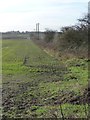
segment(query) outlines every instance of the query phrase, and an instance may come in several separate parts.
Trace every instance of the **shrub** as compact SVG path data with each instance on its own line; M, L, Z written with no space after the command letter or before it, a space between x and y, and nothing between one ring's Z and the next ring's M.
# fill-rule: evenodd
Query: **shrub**
M59 42L59 47L63 47L67 49L68 48L78 48L83 45L87 45L88 43L88 24L89 26L88 16L83 17L85 18L79 19L78 18L79 23L77 25L73 26L62 27L61 30L62 33L59 37L58 44Z
M52 42L53 42L54 37L55 33L55 31L47 29L45 32L45 40L47 43Z

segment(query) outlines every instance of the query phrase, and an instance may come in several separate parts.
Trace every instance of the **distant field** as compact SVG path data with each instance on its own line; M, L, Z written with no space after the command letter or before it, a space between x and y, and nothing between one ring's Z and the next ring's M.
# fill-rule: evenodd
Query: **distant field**
M60 61L46 53L45 51L41 49L35 44L30 40L3 40L2 43L2 56L3 64L2 62L3 82L3 115L4 117L13 118L13 117L17 118L21 117L25 118L29 117L34 118L32 117L39 118L56 117L61 118L62 116L61 109L63 112L64 117L69 118L67 117L74 118L86 118L87 116L88 110L88 106L86 102L87 92L86 87L87 89L88 81L88 60L86 59L78 59L74 58L66 61Z

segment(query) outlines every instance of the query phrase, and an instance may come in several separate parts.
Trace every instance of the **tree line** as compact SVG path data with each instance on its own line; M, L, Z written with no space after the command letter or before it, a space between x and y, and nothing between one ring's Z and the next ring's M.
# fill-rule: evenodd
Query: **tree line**
M72 26L66 26L61 28L61 30L55 38L55 36L57 32L52 30L47 29L45 32L45 36L44 41L47 45L47 47L51 44L55 47L56 45L56 49L61 50L67 50L75 52L84 51L84 52L87 51L88 53L88 46L89 42L88 44L89 40L88 42L89 38L90 24L90 14L88 14L83 17L79 19L78 18L78 23Z

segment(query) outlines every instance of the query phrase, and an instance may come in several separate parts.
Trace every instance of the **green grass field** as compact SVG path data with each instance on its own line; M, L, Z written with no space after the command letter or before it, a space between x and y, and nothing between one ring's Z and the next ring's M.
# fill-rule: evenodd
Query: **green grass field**
M46 118L53 117L62 118L61 109L61 107L65 118L86 118L88 113L88 106L86 102L86 98L85 98L87 93L86 90L88 83L88 60L86 59L77 59L75 58L67 60L60 61L46 53L45 51L41 49L34 43L30 40L3 40L2 43L2 61L3 85L3 114L4 118L5 116L9 118L28 118L26 117L34 118L32 117L39 118Z

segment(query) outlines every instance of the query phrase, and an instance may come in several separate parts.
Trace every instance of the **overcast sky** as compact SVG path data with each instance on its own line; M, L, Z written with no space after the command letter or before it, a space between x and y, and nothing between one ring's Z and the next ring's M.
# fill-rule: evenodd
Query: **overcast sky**
M35 26L39 21L40 25L40 30L45 30L45 28L48 28L60 31L60 27L64 26L73 25L77 23L77 19L85 15L88 11L88 0L0 0L0 32L7 31L18 31L16 30L23 31L31 31L35 30Z

